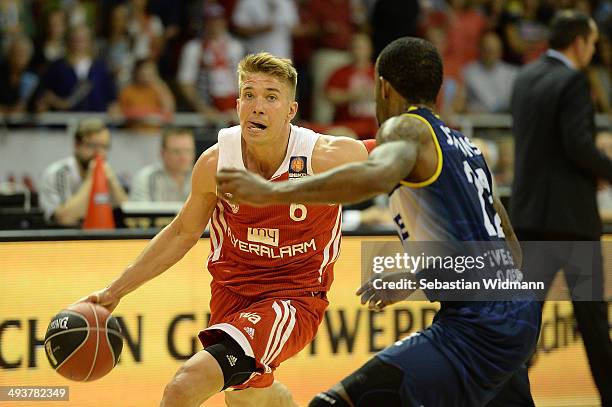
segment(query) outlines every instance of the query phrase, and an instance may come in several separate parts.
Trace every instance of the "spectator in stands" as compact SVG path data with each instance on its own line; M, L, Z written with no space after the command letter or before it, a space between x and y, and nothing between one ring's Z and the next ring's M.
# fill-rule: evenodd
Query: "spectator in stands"
M136 62L133 75L134 80L133 83L123 88L120 93L119 98L119 104L123 115L133 127L143 130L146 129L157 128L160 123L168 122L171 118L175 110L175 99L169 88L159 76L155 63L147 58Z
M470 64L464 69L463 82L465 87L466 103L466 110L470 112L484 112L491 113L508 112L513 83L517 73L517 68L502 61L502 44L496 33L490 32L482 37L480 47L480 60Z
M128 31L128 7L124 4L120 4L113 7L110 12L105 34L100 43L100 55L107 63L115 79L116 86L120 89L131 82L132 78L132 72L135 59L132 50L132 40Z
M161 20L158 16L151 14L147 8L148 0L130 0L129 4L130 10L128 29L133 43L134 58L139 59L149 58L157 61L162 52L164 44L164 27Z
M225 16L227 20L227 21L231 21L236 5L238 0L213 0L211 1L215 1L223 7L225 11Z
M152 14L158 16L160 19L164 28L164 40L166 43L179 35L180 31L181 18L183 17L186 12L184 2L181 0L175 0L171 2L164 0L148 0L148 7Z
M319 123L330 124L333 118L333 107L325 96L325 85L331 73L343 65L350 63L351 54L347 51L350 47L351 39L355 31L355 24L353 20L353 5L351 0L310 0L308 6L311 10L310 17L316 26L316 50L313 55L311 63L313 86L313 119Z
M459 75L467 64L477 59L479 54L478 45L487 28L487 22L484 16L474 5L473 0L450 0L450 7L445 21L448 46L443 54L445 69L456 69Z
M3 46L6 46L5 40L9 39L13 35L21 33L32 34L32 19L29 4L20 0L4 0L0 2L0 37Z
M484 14L488 24L488 30L492 30L498 33L502 19L504 18L505 6L506 0L489 0L482 4L482 10Z
M69 0L61 2L67 14L69 27L73 28L82 25L92 26L96 21L96 2L79 0Z
M101 120L95 119L87 119L79 123L74 139L74 155L60 160L51 164L44 172L39 193L39 201L47 219L63 226L78 226L86 215L93 181L93 159L98 154L105 158L110 146L111 136L109 131ZM105 171L111 197L114 207L118 206L127 199L127 195L109 164L105 163Z
M375 82L375 70L372 61L372 44L368 35L364 33L354 34L351 45L352 62L334 72L329 79L326 86L326 95L328 99L335 107L334 120L334 125L345 126L351 129L361 138L374 138L378 127L375 114L375 96L374 92Z
M312 15L312 11L308 6L309 0L296 0L299 18L293 30L293 53L292 60L298 74L299 79L296 91L300 106L297 116L300 120L310 120L312 109L312 82L310 62L315 49L315 45L314 41L317 36L317 25L313 22Z
M178 63L178 56L183 45L188 35L187 29L188 25L187 18L187 5L188 1L180 0L175 0L171 1L165 0L149 0L148 6L152 14L159 16L164 28L164 35L162 51L157 62L158 67L161 77L167 81L175 79ZM186 29L182 33L182 26Z
M443 74L443 82L436 101L436 109L443 118L445 122L452 124L452 116L461 109L463 98L463 87L461 83L461 77L458 72L446 69L446 64ZM425 38L433 44L441 55L443 56L448 45L447 42L446 33L441 26L431 25L426 28L425 34Z
M292 58L292 30L298 21L298 14L294 0L237 0L232 19L236 32L245 38L244 44L247 53L269 52L277 57Z
M375 59L385 46L396 39L405 36L415 36L417 31L417 25L420 13L420 2L416 0L404 0L400 1L392 0L377 0L374 4L371 17L372 35Z
M38 111L55 110L94 111L99 112L107 110L116 98L115 84L112 75L103 60L95 59L92 47L90 29L83 25L72 28L69 35L68 54L50 65L41 82L41 95L37 102Z
M132 185L130 196L130 201L177 201L184 202L189 194L191 186L190 177L195 158L195 145L193 133L189 129L169 128L162 134L161 155L161 163L149 165L138 172Z
M56 60L61 58L65 55L66 49L67 16L65 11L60 8L53 8L45 16L44 22L36 43L33 64L39 74L43 74L46 70L49 64Z
M500 19L497 31L504 45L504 55L503 59L507 62L520 65L532 61L542 54L546 49L548 34L547 25L554 11L546 4L537 0L525 0L518 3L518 7L513 7L508 3Z
M38 78L36 74L28 70L29 65L33 54L33 44L29 37L24 34L15 34L9 39L7 53L0 67L0 113L19 113L25 111L29 100L37 86L38 82Z
M244 54L243 46L228 33L223 8L217 4L210 4L204 9L205 27L202 38L193 39L184 46L179 67L178 77L179 89L192 109L202 114L211 120L226 121L235 116L235 108L238 95L238 80L236 71L237 65Z

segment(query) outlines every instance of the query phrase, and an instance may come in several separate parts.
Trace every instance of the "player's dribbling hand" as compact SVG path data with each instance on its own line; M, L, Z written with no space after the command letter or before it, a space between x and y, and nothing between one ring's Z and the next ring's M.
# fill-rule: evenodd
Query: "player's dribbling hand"
M87 296L80 299L76 302L89 302L96 303L107 308L110 313L116 308L120 301L120 299L111 292L108 288L104 288L104 289L96 291Z
M228 169L223 169L218 172L216 177L217 183L217 191L219 196L224 196L229 202L236 203L247 203L254 206L263 206L271 204L270 199L274 190L274 185L258 175L244 170Z
M357 290L356 295L361 296L361 305L368 304L368 309L376 311L381 311L387 306L407 299L414 290L406 289L402 289L374 288L374 280L382 280L376 285L382 287L384 283L393 282L397 283L403 279L412 279L412 274L404 272L388 272L380 274L376 274L365 283Z

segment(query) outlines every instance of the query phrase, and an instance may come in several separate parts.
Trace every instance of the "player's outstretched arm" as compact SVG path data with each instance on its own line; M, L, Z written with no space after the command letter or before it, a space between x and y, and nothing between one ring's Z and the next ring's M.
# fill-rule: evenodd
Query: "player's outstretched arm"
M107 287L88 296L84 300L100 303L111 311L118 305L120 299L127 294L165 271L181 259L200 238L209 220L216 205L217 200L214 175L216 171L218 151L215 145L201 155L194 168L192 176L192 191L179 213L170 224L157 234L133 263L127 267L123 273Z
M386 121L379 130L377 136L377 147L365 161L345 164L316 175L286 182L269 182L251 173L234 170L222 170L217 176L218 192L231 194L233 200L258 205L264 205L274 203L347 203L358 202L380 194L390 192L397 184L411 173L416 163L421 139L432 139L429 130L421 121L409 116L397 116Z

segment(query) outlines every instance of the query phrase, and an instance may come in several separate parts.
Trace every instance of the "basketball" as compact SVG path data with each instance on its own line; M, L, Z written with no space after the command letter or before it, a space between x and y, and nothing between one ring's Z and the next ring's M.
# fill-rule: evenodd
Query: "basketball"
M123 340L119 323L109 312L105 307L89 302L80 302L70 306L53 317L48 327L44 341L45 352L50 363L54 370L64 377L76 381L91 381L101 378L110 372L117 363L123 347Z

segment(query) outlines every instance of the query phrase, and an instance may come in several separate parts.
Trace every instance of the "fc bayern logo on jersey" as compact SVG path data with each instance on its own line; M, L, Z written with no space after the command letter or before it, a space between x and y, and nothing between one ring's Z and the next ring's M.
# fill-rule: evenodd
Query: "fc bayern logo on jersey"
M307 172L307 157L303 156L294 156L290 158L289 169L289 179L296 178L300 178L308 175Z

